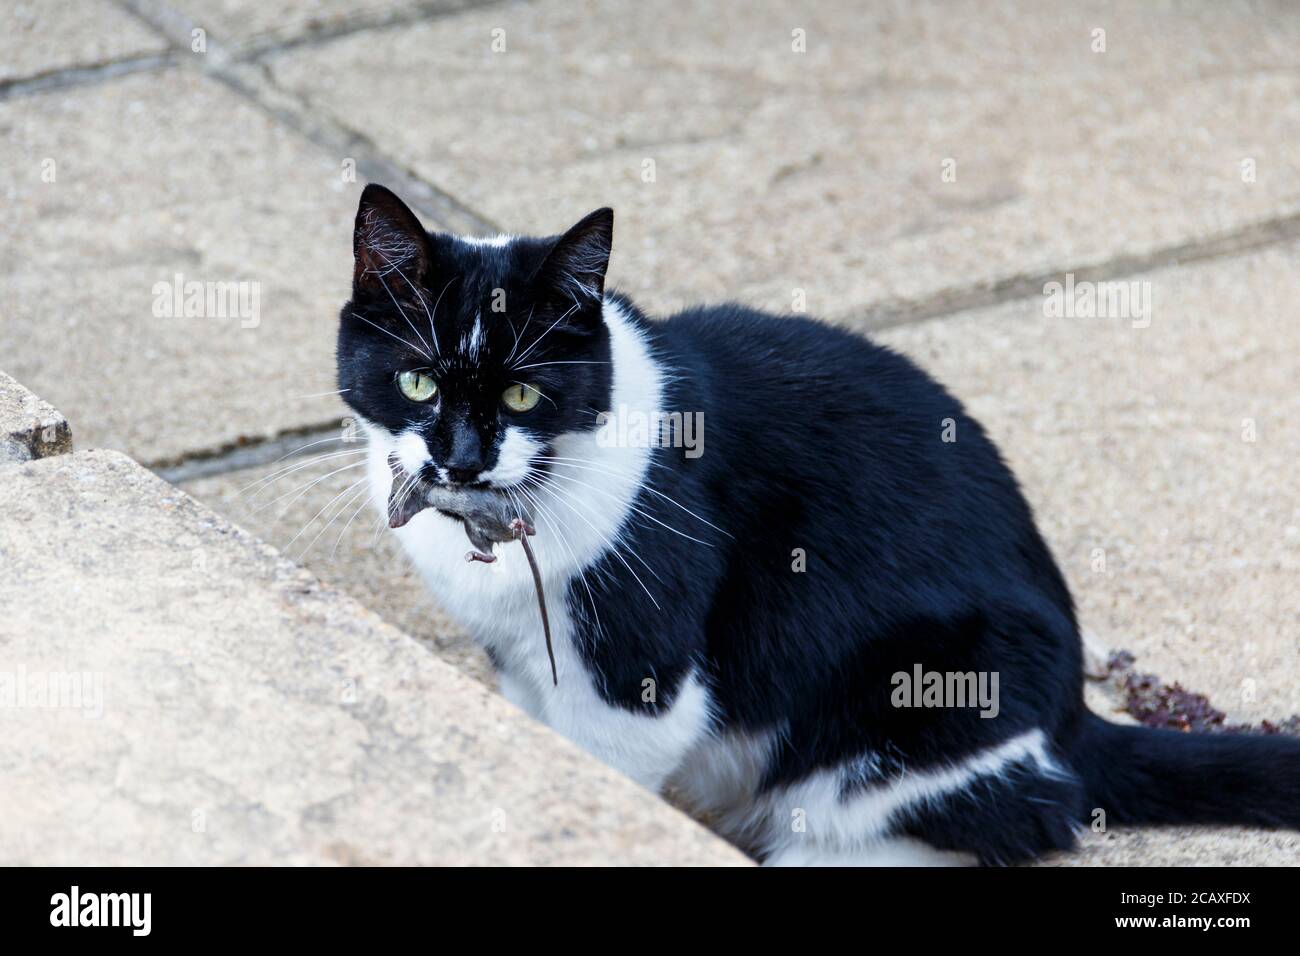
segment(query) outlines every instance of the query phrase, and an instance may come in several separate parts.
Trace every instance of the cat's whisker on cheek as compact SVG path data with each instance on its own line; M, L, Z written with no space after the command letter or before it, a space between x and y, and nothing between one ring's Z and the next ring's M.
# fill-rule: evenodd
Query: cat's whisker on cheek
M334 390L303 395L292 396L288 397L293 401L327 397L345 394L352 389L344 389ZM335 437L327 440L338 440Z
M294 504L313 487L333 476L352 469L365 466L367 462L362 461L349 464L333 470L279 496L266 502L262 503L250 511L250 515L255 515L285 499L291 498L281 511L279 517L283 517Z
M537 460L561 467L584 468L614 477L622 478L626 476L614 470L599 468L601 467L574 458L540 457ZM674 499L653 487L648 478L643 481L642 487L646 490L676 507L695 518L714 530L729 537L734 537L730 533L710 522L684 506ZM659 464L652 461L651 464Z
M365 476L348 484L344 489L333 496L301 527L297 533L282 546L282 550L286 550L323 514L334 504L366 480Z
M658 576L641 557L624 544L616 533L612 538L604 534L563 496L558 493L558 489L547 487L539 483L537 487L555 495L557 502L567 507L595 533L604 541L610 553L621 562L654 605L657 610L662 610L657 600L649 589L622 555L621 550L627 550L654 575Z
M715 547L712 543L704 541L675 528L634 504L627 506L637 514L675 534L706 547ZM557 479L572 482L616 502L622 501L618 497L603 489L569 475L562 475L555 472L550 472L547 478L552 480Z
M285 546L285 550L328 510L335 503L348 496L328 519L316 534L298 554L297 560L301 561L305 555L351 504L357 494L368 494L368 478L364 477L354 482L329 501Z
M330 560L333 561L340 545L348 530L357 517L367 506L370 502L370 488L363 483L362 493L359 501L348 520L341 530L330 552Z
M551 494L572 510L577 507L581 507L587 515L598 520L599 516L594 507L571 492L551 484L548 479L539 483L547 493ZM640 553L628 544L626 535L621 532L617 532L612 535L603 536L606 546L611 549L621 548L638 561L653 576L662 583L663 579L657 571L643 559Z
M297 457L308 448L328 443L340 443L344 440L337 436L329 436L308 442L286 453L270 463L272 467L285 461ZM239 490L241 494L249 488L273 477L273 473L251 482ZM364 449L347 449L351 451L357 451L362 454L366 453ZM322 456L313 456L311 460L320 460Z
M291 474L313 465L350 456L363 455L367 453L363 450L350 450L312 456L301 462L292 463L254 481L238 490L237 494L241 496L253 489L257 489L251 497L255 499L276 482Z

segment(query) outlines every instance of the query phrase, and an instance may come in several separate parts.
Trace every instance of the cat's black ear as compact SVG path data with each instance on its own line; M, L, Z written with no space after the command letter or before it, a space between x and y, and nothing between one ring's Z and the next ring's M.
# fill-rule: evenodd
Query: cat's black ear
M549 252L537 272L535 283L556 295L561 301L569 300L581 306L600 303L603 298L605 278L612 246L613 224L613 210L605 207L588 214L559 238Z
M417 295L414 290L424 286L429 267L429 249L427 235L414 213L390 190L376 184L368 184L362 193L354 226L354 289L382 295L389 292L397 297L413 298Z

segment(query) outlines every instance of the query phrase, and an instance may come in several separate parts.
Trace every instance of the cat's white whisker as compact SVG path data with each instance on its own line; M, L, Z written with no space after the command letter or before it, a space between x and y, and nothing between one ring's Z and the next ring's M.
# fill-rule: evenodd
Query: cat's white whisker
M365 455L365 450L350 450L323 454L313 456L301 462L296 462L283 467L248 484L237 491L237 495L242 496L251 489L258 488L252 496L253 501L275 482L293 473L316 464L353 455Z
M566 365L608 365L608 362L595 360L587 361L573 360L575 361L560 361L552 361L515 366L511 366L511 371L519 371L529 369L551 366Z
M291 458L295 457L308 448L327 443L339 443L345 440L338 436L328 436L328 437L315 440L304 444L294 449L270 463L274 465Z
M433 358L424 350L403 338L356 313L352 312L352 316L361 320L381 332L393 338L411 350L420 354L428 361L433 361Z
M535 486L544 489L546 493L553 495L563 504L572 509L580 505L587 513L599 521L599 515L590 504L584 502L571 492L551 484L546 479L535 480ZM663 579L656 570L645 561L639 553L628 544L626 535L621 529L604 536L607 547L611 549L622 548L642 564L649 573L662 583Z
M644 489L668 502L717 531L730 537L734 537L730 533L710 522L684 506L671 497L655 489L647 478L643 485ZM539 456L536 460L553 464L579 468L584 467L610 475L621 477L617 472L604 469L578 459L549 456Z
M508 323L513 335L513 342L511 350L503 361L504 366L510 367L510 361L514 358L522 336L526 331L535 310L535 305L529 308L529 313L522 330L517 330L513 323Z
M432 330L434 321L437 315L438 309L443 297L452 284L460 278L459 276L453 276L444 286L435 302L432 310L430 316L431 332ZM436 332L435 335L436 342Z
M434 318L436 311L436 304L433 311L430 310L425 299L424 291L416 286L402 273L401 276L417 297L429 323L430 332L433 340L433 347L435 355L440 355L441 352L436 332Z
M530 354L535 350L550 332L579 308L579 304L575 303L575 305L564 313L551 324L519 357L518 361L521 362Z
M333 560L342 541L352 523L361 512L369 503L370 489L364 484L369 479L363 479L362 493L359 502L342 528L330 553L330 560Z
M712 543L704 541L679 530L666 523L633 503L627 506L634 512L671 532L696 543L709 547L714 547ZM614 501L620 501L617 497L596 486L578 479L570 475L562 475L555 472L550 472L547 477L573 482Z
M655 597L620 552L618 537L616 533L613 539L603 534L589 520L557 493L557 489L544 489L555 496L558 502L568 507L594 532L607 544L610 553L620 561L633 577L652 602L657 610L663 610ZM637 555L638 560L645 562Z
M363 491L367 479L365 476L350 484L327 502L283 547L285 551L304 533L334 504L360 487ZM341 510L325 522L320 532L302 549L297 558L299 562L315 542L337 517ZM346 507L346 502L342 507Z
M281 516L301 497L318 484L337 474L366 465L366 461L362 461L349 464L329 472L316 478L297 489L285 493L276 498L261 504L248 513L254 515L271 506L291 495L294 495L282 511Z
M304 400L331 396L344 394L352 390L350 389L341 389L303 395L291 396L292 400Z
M426 350L431 348L428 343L407 315L405 310L395 296L384 277L385 272L379 272L377 275L383 287L401 316L425 347ZM406 282L409 287L418 292L402 270L390 264L390 271L395 271ZM426 357L433 359L425 352ZM387 259L380 253L381 258Z

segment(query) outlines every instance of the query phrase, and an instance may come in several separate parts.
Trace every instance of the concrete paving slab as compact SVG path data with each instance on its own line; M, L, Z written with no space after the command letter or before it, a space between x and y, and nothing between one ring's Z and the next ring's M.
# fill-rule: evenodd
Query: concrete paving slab
M1054 854L1037 865L1046 866L1103 866L1126 867L1159 866L1229 866L1238 867L1275 866L1294 867L1300 864L1300 838L1295 833L1238 828L1170 827L1158 829L1112 829L1108 832L1085 834L1079 852Z
M341 416L342 404L322 393L335 390L333 352L337 313L350 288L352 222L359 185L344 180L344 159L318 150L213 79L175 69L0 102L0 166L13 174L0 188L6 203L7 256L0 260L0 359L9 373L62 409L76 425L81 447L121 448L144 462L155 462Z
M58 410L29 391L11 377L0 371L0 464L13 464L72 451L72 437L67 421Z
M495 6L400 29L368 33L268 58L273 77L509 231L559 231L595 206L611 204L618 214L611 282L657 308L732 297L788 311L802 289L810 312L837 318L885 312L1055 269L1150 253L1300 212L1300 81L1294 51L1300 47L1300 10L1283 2L1258 5L963 3L892 5L762 2L726 11L684 0L660 4L607 1Z
M48 865L207 864L737 864L744 858L675 811L446 665L374 615L118 453L93 451L5 467L0 490L0 687L0 806L0 863Z
M185 482L182 487L201 502L267 541L275 542L289 558L300 561L325 582L352 596L463 672L494 689L497 682L483 651L435 604L393 536L354 483L361 477L361 454L351 455L346 444L323 444L298 457L278 463Z
M1082 623L1111 647L1136 654L1138 668L1206 694L1234 719L1255 722L1300 714L1300 597L1295 586L1300 567L1300 489L1293 476L1300 440L1300 331L1293 306L1300 294L1300 244L1294 243L1245 256L1138 275L1152 301L1148 328L1141 319L1045 316L1046 297L881 333L876 338L916 358L963 400L998 443L1019 477L1078 601Z
M259 45L298 42L304 39L359 29L370 24L382 24L393 21L404 22L473 6L477 0L277 0L269 3L262 0L176 0L166 3L155 0L134 0L147 14L165 8L182 15L196 26L205 29L211 39L237 53L252 42Z
M62 0L54 3L37 0L20 0L0 5L0 83L43 76L58 70L99 65L133 56L162 53L168 45L164 37L108 0Z

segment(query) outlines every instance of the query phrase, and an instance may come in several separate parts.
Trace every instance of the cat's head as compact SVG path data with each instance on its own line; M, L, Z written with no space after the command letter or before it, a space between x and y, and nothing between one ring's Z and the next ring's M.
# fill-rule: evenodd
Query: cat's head
M406 471L436 483L506 489L524 480L557 435L596 428L598 411L608 408L611 380L609 333L601 316L605 276L612 240L612 210L597 209L559 237L473 240L425 231L412 211L388 189L372 184L363 191L355 223L353 295L342 311L337 349L338 379L344 400L387 442Z

